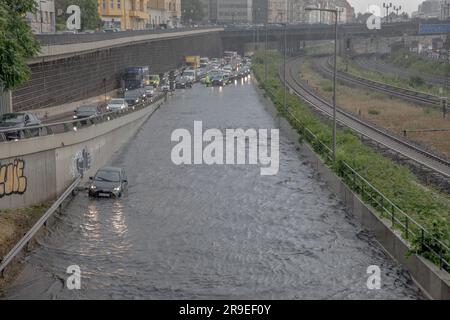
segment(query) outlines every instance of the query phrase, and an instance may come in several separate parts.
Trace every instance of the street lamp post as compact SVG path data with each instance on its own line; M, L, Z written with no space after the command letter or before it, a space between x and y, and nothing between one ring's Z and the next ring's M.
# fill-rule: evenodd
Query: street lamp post
M335 26L334 61L333 85L333 97L332 101L333 105L333 144L332 149L333 157L333 161L336 161L336 149L337 139L336 134L337 130L336 119L336 97L337 75L337 53L338 31L338 25L339 13L341 12L338 8L334 9L318 8L305 8L306 11L313 11L330 12L334 14L335 18Z
M393 10L396 11L397 19L399 15L399 12L402 8L401 4L400 6L395 6L394 4Z
M392 8L392 3L383 3L383 8L387 9L386 10L386 22L389 22L389 9Z

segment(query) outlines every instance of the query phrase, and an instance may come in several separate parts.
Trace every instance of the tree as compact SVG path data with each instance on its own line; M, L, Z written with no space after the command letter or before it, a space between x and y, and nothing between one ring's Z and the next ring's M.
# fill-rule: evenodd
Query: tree
M97 0L55 0L55 7L57 12L59 11L63 13L57 17L57 27L65 30L66 26L66 21L69 16L66 12L68 5L76 5L80 7L81 15L81 30L94 30L99 28L102 26L102 22L98 12L98 4Z
M31 28L26 22L24 18L27 12L35 12L35 0L2 0L0 3L0 91L6 91L14 88L26 81L31 73L26 60L36 55L39 51L39 44L33 36Z
M204 17L203 7L201 1L199 0L182 0L181 13L182 11L182 19L185 23L190 22L197 22L201 21Z

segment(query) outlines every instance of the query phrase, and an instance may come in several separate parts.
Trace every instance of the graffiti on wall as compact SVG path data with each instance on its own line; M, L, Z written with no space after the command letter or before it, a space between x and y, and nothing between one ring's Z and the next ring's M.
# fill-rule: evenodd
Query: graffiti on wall
M87 149L87 147L86 147L76 153L73 159L73 161L72 174L74 178L78 176L79 175L83 176L86 171L90 169L91 165L91 156Z
M0 198L14 194L22 194L26 192L27 186L27 178L24 173L25 167L25 161L20 159L16 159L11 163L5 164L1 164L0 169Z

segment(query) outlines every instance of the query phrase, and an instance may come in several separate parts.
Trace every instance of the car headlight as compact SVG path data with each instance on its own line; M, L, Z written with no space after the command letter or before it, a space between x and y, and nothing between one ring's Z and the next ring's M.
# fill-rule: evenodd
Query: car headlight
M73 119L77 119L77 116L75 115L74 114Z
M90 189L93 190L97 189L96 188L96 186L95 185L91 185Z
M114 191L120 191L120 187L116 187L115 186Z

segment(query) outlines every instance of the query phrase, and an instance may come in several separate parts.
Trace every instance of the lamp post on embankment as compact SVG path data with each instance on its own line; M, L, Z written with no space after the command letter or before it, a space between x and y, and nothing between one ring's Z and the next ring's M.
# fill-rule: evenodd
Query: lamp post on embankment
M320 8L305 8L306 11L314 11L329 12L334 14L335 20L335 28L334 57L334 61L333 84L333 102L332 100L333 106L333 131L332 136L333 134L332 156L334 162L336 159L336 146L337 142L336 135L337 128L336 121L336 97L337 75L337 54L338 32L338 27L339 13L341 12L338 8L334 9Z

